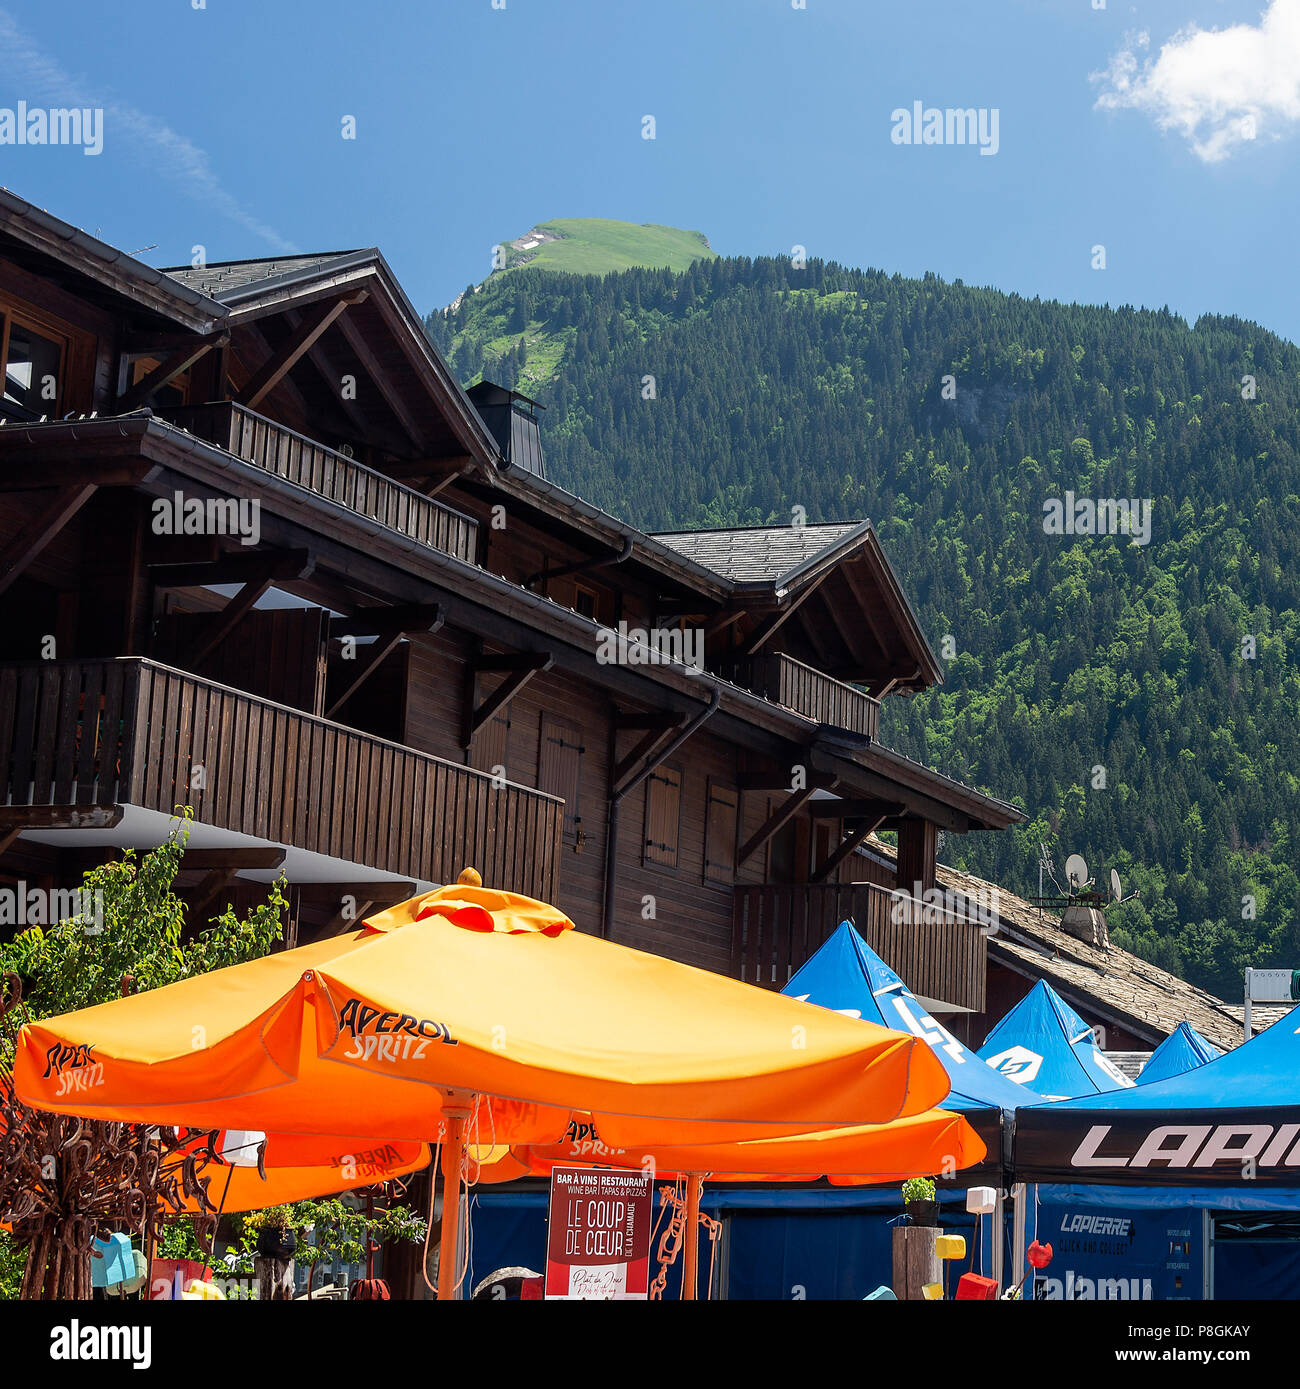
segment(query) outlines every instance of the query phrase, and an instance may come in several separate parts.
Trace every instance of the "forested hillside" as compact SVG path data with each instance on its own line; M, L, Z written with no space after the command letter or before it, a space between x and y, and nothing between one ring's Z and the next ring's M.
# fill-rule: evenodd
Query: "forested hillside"
M1085 854L1099 880L1114 866L1142 899L1110 912L1114 938L1225 997L1239 997L1244 964L1300 966L1296 849L1300 841L1298 614L1300 607L1300 351L1250 322L1045 303L952 283L775 259L716 259L679 271L630 270L597 279L528 268L494 280L428 326L466 384L484 374L542 400L548 468L557 482L648 529L789 520L796 505L812 520L872 518L947 672L945 686L916 700L887 700L886 739L896 747L1026 808L1031 823L1015 832L947 838L943 857L1020 891L1036 891L1038 842ZM1044 502L1070 491L1080 498L1151 498L1151 538L1045 534Z

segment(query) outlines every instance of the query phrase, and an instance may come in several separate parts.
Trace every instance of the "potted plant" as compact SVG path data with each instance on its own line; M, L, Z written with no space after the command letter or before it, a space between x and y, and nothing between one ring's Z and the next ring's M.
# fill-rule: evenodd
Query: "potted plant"
M920 1226L932 1226L936 1224L938 1208L935 1185L932 1180L924 1178L912 1178L903 1183L902 1192L905 1209L911 1223Z
M289 1210L284 1207L273 1207L263 1212L257 1229L256 1252L264 1258L287 1260L293 1257L297 1248L297 1238L291 1224Z

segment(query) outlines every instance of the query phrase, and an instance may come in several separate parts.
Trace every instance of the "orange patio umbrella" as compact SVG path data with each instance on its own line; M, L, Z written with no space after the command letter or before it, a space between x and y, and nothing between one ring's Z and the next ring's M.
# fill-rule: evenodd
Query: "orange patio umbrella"
M987 1155L984 1143L961 1115L938 1109L883 1125L857 1126L806 1134L728 1144L668 1145L615 1150L579 1129L580 1135L558 1144L471 1149L471 1159L480 1164L479 1181L493 1184L525 1176L547 1176L553 1166L577 1163L644 1170L648 1165L659 1174L708 1175L713 1181L812 1180L824 1177L856 1184L883 1184L926 1173L952 1172L977 1163Z
M327 1196L381 1184L424 1169L432 1156L427 1143L404 1141L376 1141L357 1138L234 1131L218 1133L211 1155L196 1165L196 1182L206 1186L208 1203L224 1213L240 1213ZM196 1191L184 1191L182 1213L197 1214L203 1209ZM195 1139L194 1148L207 1147L208 1135Z
M422 1140L445 1134L443 1252L455 1250L456 1202L468 1122L482 1142L558 1142L574 1112L593 1114L606 1141L625 1148L647 1143L727 1142L890 1120L924 1112L948 1094L949 1078L929 1047L920 1040L580 933L557 909L518 895L462 884L436 890L377 915L349 934L25 1027L19 1032L14 1074L18 1097L32 1106L107 1119L328 1134L346 1126L382 1138Z
M826 1178L836 1185L876 1185L899 1183L919 1174L957 1171L985 1159L986 1145L961 1115L937 1109L882 1125L858 1126L820 1132L726 1144L663 1146L617 1150L602 1143L591 1124L571 1124L570 1135L561 1144L481 1148L470 1151L481 1183L490 1184L550 1175L552 1168L576 1163L632 1169L688 1178L682 1298L695 1297L699 1205L704 1177L721 1182L792 1182Z

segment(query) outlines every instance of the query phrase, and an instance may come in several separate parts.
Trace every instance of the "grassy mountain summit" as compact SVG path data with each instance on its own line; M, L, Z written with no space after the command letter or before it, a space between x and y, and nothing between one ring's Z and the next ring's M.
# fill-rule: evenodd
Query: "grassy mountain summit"
M653 224L637 224L601 218L564 218L538 224L523 236L502 244L508 270L524 265L582 275L606 273L640 267L684 270L697 259L710 259L716 256L703 233Z
M810 522L872 517L945 670L945 685L913 700L886 700L884 737L891 745L1024 807L1030 823L1009 833L947 837L942 857L1022 892L1037 891L1038 842L1084 855L1101 882L1113 866L1141 897L1108 914L1115 940L1225 997L1238 997L1244 965L1300 967L1300 723L1300 349L1240 318L1050 303L954 283L775 258L712 258L678 270L642 268L584 278L532 266L492 280L428 326L463 381L485 375L541 399L548 469L557 482L648 529L787 521L800 505ZM1143 536L1051 522L1083 501L1096 517L1133 502L1150 524Z

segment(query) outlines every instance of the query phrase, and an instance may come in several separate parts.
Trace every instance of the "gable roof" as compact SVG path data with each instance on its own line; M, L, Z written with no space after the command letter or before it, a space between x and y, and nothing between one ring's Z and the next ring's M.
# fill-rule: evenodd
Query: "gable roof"
M273 285L281 285L302 277L313 277L318 270L332 272L346 267L358 257L369 258L377 254L375 247L365 250L319 253L213 263L198 268L183 266L165 268L162 272L179 283L222 303L228 304L245 293L258 293Z
M795 617L773 647L841 679L872 684L872 694L891 688L910 692L943 682L942 670L870 522L866 520L658 533L653 538L730 583L739 603L758 613L765 604L772 612L786 606Z
M463 453L469 464L490 475L500 463L496 441L425 331L422 321L379 250L374 247L212 263L201 268L173 267L164 273L182 289L206 293L227 310L231 333L265 334L276 315L289 315L284 322L294 324L292 315L321 300L356 292L359 300L348 309L348 320L330 329L317 347L328 347L329 360L342 372L382 373L386 379L373 394L378 409L385 400L400 429L420 435L407 441L418 456L428 456L431 443ZM334 392L324 401L317 392L317 405L336 404ZM305 377L319 389L318 371ZM358 356L363 339L370 361Z
M819 557L829 557L848 541L862 536L870 527L870 521L717 529L697 531L656 533L654 538L737 585L789 586Z

